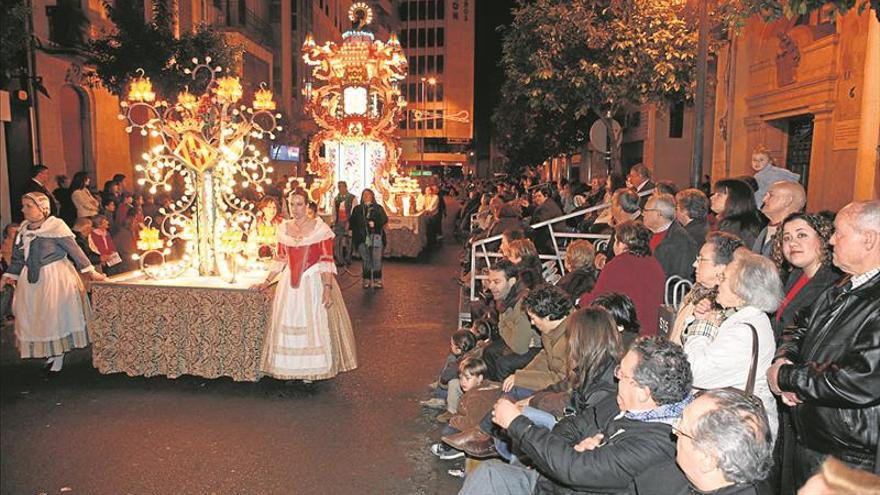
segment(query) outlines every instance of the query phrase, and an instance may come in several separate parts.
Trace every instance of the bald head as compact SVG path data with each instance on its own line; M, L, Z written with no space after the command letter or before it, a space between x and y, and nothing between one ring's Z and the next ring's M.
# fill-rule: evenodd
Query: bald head
M800 183L791 181L780 181L771 185L771 186L764 198L761 210L773 224L783 221L790 214L802 211L806 204L806 193L803 187Z
M858 275L866 273L880 266L880 200L852 202L839 211L834 223L835 231L829 242L834 246L833 257L834 264L845 273L853 275Z

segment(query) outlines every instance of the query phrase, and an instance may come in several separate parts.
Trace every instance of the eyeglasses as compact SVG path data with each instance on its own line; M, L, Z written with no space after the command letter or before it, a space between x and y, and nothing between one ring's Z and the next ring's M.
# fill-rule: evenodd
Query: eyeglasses
M712 258L707 258L698 256L696 259L696 262L699 263L707 262L711 262L713 261Z

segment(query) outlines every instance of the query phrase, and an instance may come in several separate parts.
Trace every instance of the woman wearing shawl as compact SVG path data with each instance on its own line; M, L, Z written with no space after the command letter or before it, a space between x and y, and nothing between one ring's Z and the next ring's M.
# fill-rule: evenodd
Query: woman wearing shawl
M263 345L261 368L264 373L279 379L301 379L307 381L331 378L340 372L352 370L357 366L354 339L350 320L335 277L336 269L333 256L334 233L319 217L311 219L306 215L307 199L304 191L296 190L289 195L287 202L292 218L281 223L277 230L278 246L276 259L265 282L257 285L256 289L265 289L281 273L275 292L271 324Z
M64 353L73 348L81 348L88 345L85 312L89 310L84 288L77 270L92 280L104 280L104 276L96 272L86 256L76 243L74 234L62 220L50 215L50 199L42 193L32 192L22 196L22 210L25 218L13 245L12 262L0 281L0 287L9 284L16 286L13 308L17 344L22 358L46 358L51 371L58 372L62 369Z

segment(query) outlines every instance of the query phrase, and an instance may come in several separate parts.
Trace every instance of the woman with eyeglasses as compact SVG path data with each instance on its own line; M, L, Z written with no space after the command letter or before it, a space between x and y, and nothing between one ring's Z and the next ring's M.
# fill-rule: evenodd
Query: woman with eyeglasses
M668 337L673 342L682 345L691 331L695 333L705 333L714 336L725 316L721 310L715 303L717 288L724 270L733 259L734 252L743 246L742 241L733 235L721 232L713 232L708 235L694 263L696 271L696 284L683 300Z
M753 365L753 345L757 342L757 358L754 363L755 377L753 394L763 401L774 439L777 433L778 423L776 400L769 388L765 373L771 364L776 348L774 334L767 314L777 310L782 300L782 284L775 266L769 259L751 252L744 248L736 251L732 262L727 265L720 276L716 301L720 306L734 312L722 322L714 336L704 333L690 333L683 346L693 373L693 387L700 389L731 387L746 391L750 370Z

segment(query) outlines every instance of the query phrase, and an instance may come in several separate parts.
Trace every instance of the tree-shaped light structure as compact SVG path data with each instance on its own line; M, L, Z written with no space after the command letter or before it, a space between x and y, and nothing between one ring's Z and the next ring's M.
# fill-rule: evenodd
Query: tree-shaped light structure
M188 87L179 93L173 103L157 99L149 79L142 73L132 81L126 101L122 102L120 119L127 120L126 132L138 132L156 144L142 156L144 163L136 165L136 171L144 175L137 182L149 193L167 195L154 228L146 226L151 249L141 255L158 254L163 263L142 266L148 276L160 278L177 276L194 266L202 276L228 275L237 262L227 263L227 255L242 256L245 236L254 220L254 205L240 194L244 189L253 188L260 193L272 169L251 140L266 137L274 138L274 132L281 130L271 92L264 87L254 92L252 106L241 105L243 91L239 78L223 75L221 67L213 66L209 57L202 62L193 58L194 68L183 70L195 79L208 73L207 89L200 96L190 93ZM164 259L175 250L179 250L180 258L170 263ZM157 234L154 230L161 232L162 243L154 242Z
M406 76L407 62L396 36L392 35L386 44L377 40L365 28L372 20L372 11L365 3L357 2L349 9L349 18L355 27L342 34L342 44L331 42L318 46L309 34L302 48L304 62L311 66L315 83L309 82L304 87L305 109L322 129L312 138L309 149L310 172L318 176L311 189L312 199L328 210L338 181L345 180L351 192L358 197L364 188L373 188L379 200L389 195L389 179L397 173L397 165L400 154L399 140L396 135L399 120L406 103L397 84Z

